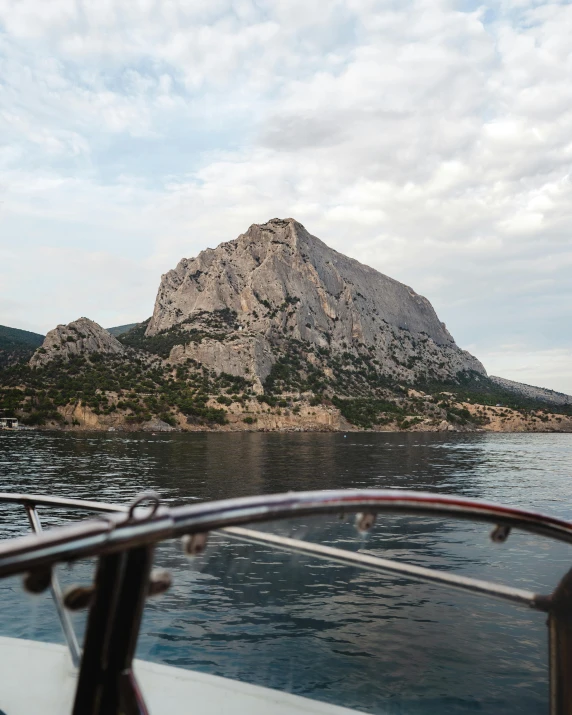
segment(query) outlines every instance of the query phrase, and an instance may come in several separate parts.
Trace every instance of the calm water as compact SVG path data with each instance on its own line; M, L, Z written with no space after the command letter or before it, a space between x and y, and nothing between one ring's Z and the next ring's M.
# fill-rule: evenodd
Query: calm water
M509 605L391 577L385 577L212 537L204 557L191 561L182 556L179 544L167 543L157 551L157 563L173 572L174 586L164 597L149 601L140 638L139 657L252 682L375 713L547 713L546 617ZM148 487L175 503L293 490L356 487L421 489L486 499L543 511L572 519L572 435L499 435L309 434L81 435L32 432L0 435L0 489L124 502ZM381 516L367 538L357 534L351 520L323 518L265 526L273 531L455 571L547 593L570 566L570 548L516 533L503 546L490 543L487 526L423 518ZM4 618L1 634L62 642L49 597L25 597L15 578L0 582L0 601ZM2 507L2 536L24 533L26 524L14 511ZM92 564L80 564L59 574L65 583L89 581ZM41 513L47 526L60 518Z

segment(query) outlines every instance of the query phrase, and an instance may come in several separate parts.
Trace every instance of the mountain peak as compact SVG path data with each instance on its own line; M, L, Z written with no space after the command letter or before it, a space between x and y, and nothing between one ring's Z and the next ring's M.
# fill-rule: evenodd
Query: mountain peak
M252 224L247 231L236 239L237 243L243 240L254 242L260 240L272 243L272 241L280 241L286 243L294 248L299 248L305 243L318 243L327 248L318 238L309 234L303 225L293 218L273 218L265 223L259 224Z
M201 252L196 258L182 259L176 268L163 276L152 317L146 330L148 338L174 329L180 331L182 345L170 356L174 361L191 358L232 374L253 374L264 381L276 359L274 353L281 340L297 340L319 349L352 354L367 349L383 370L394 378L411 381L430 374L436 379L449 379L464 369L486 374L481 362L458 347L428 301L407 286L330 248L294 219L275 219L262 224L254 224L237 238ZM216 316L223 313L234 316L231 322L235 327L221 324Z
M121 354L125 353L125 347L114 337L98 324L88 318L82 317L65 325L59 325L47 334L41 347L37 349L29 362L32 367L41 367L57 357L67 359L73 355L80 355L92 353Z

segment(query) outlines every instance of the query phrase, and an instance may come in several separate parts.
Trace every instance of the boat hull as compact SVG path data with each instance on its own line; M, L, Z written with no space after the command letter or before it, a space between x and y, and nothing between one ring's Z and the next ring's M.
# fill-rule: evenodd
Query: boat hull
M275 715L355 715L356 711L294 695L213 675L137 660L135 664L135 672L151 715L187 715L198 712L204 715L267 715L271 712ZM78 672L73 668L68 650L65 646L9 637L0 637L0 662L2 666L2 689L0 695L0 710L7 715L28 715L35 712L45 715L60 715L72 709Z

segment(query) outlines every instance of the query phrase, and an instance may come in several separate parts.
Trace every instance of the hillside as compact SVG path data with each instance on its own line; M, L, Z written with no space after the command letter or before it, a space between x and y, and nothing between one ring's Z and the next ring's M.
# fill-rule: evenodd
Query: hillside
M495 376L490 376L490 380L501 389L525 399L543 402L555 406L567 406L572 405L572 396L545 388L541 388L521 383Z
M352 429L450 431L486 430L503 431L572 431L572 397L495 378L489 378L479 360L458 347L428 301L410 288L331 249L292 219L276 220L252 227L236 239L180 262L176 268L162 277L152 318L132 326L118 326L115 335L85 317L52 329L32 356L0 371L0 410L17 415L24 424L71 429L99 429L348 430Z
M125 333L132 329L138 325L138 323L129 324L107 328L107 332L116 337Z
M34 350L42 344L44 336L36 333L0 325L0 366L6 365L23 359L27 359L33 354Z

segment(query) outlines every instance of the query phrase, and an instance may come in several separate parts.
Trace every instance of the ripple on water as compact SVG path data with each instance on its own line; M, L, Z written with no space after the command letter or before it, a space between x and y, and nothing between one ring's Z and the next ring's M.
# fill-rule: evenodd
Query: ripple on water
M229 676L368 711L426 715L480 711L530 715L547 710L546 630L543 617L508 605L388 576L380 576L211 536L206 555L189 563L174 542L158 547L156 562L173 572L174 585L164 597L148 602L139 645L140 655L151 660ZM412 434L195 434L166 436L24 432L0 435L0 475L3 491L44 492L73 497L126 503L142 490L155 489L171 504L291 490L360 487L414 489L456 494L540 510L571 519L572 435ZM503 546L490 543L486 525L384 514L369 534L357 536L351 519L304 519L261 527L280 533L507 583L547 592L569 566L570 549L515 532ZM19 583L11 579L0 582L0 602L11 616L2 633L49 640L61 639L50 598L23 599ZM14 511L0 506L4 537L22 533L27 527ZM93 564L76 564L72 570L60 569L64 583L91 579ZM48 526L60 519L42 512Z

